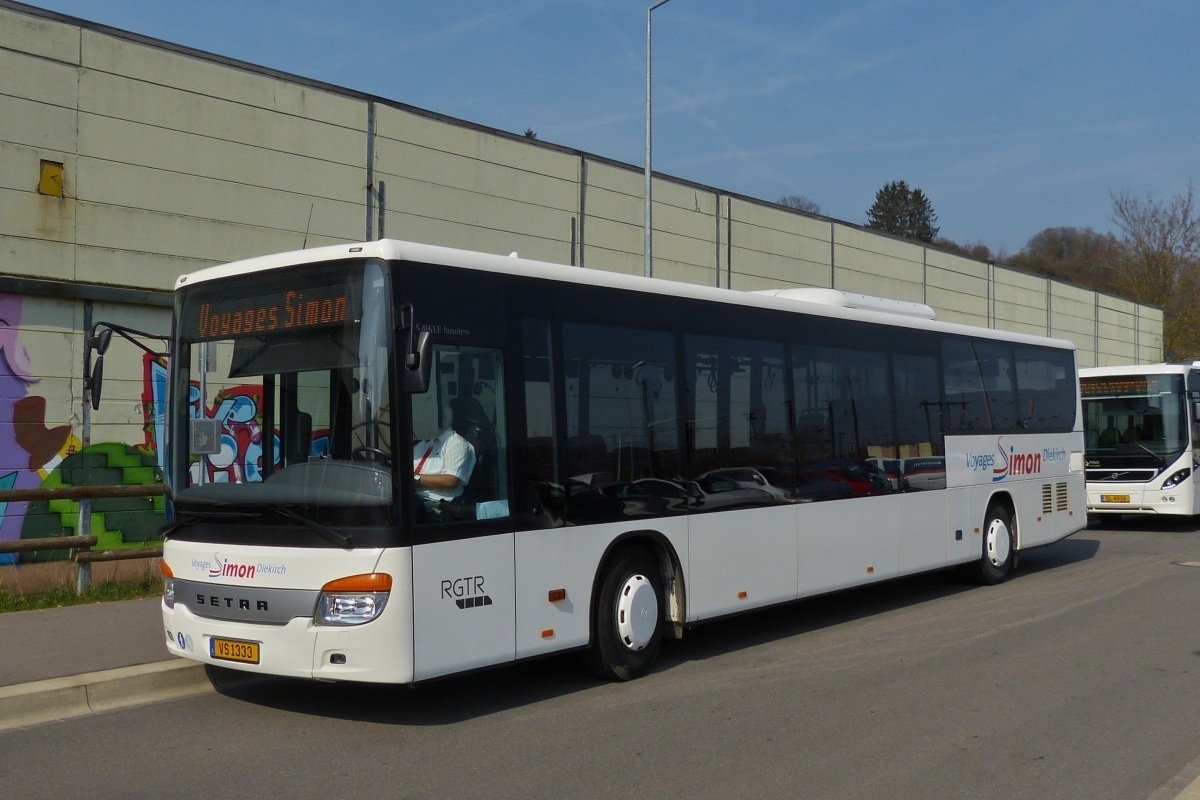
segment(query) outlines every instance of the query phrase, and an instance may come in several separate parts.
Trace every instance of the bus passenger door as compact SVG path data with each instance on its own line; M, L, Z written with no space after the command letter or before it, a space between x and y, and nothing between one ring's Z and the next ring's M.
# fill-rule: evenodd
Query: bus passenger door
M1191 479L1192 487L1192 514L1200 514L1200 477L1196 474L1200 460L1200 412L1200 371L1190 370L1186 376L1185 403L1190 424L1193 474Z
M437 344L434 348L433 378L428 393L411 395L414 447L412 455L414 535L413 558L414 680L420 680L515 659L514 539L509 513L503 355L500 349Z

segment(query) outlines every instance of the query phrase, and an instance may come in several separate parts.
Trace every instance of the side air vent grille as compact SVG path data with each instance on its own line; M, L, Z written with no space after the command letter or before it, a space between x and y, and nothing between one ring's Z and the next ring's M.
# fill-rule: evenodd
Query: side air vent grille
M1052 484L1044 484L1042 487L1042 514L1049 514L1053 511L1052 488Z
M1059 483L1055 485L1055 507L1057 511L1064 511L1068 510L1068 487L1066 483Z

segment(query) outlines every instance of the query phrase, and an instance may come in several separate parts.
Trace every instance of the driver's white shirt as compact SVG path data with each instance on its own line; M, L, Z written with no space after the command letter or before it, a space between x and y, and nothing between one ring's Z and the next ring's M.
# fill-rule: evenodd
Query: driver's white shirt
M476 462L476 456L473 446L451 428L448 428L432 440L422 440L415 445L413 451L413 464L414 474L419 466L421 475L437 475L444 474L453 475L459 479L459 485L452 491L437 491L418 483L414 486L416 495L429 500L445 502L460 496L469 480Z

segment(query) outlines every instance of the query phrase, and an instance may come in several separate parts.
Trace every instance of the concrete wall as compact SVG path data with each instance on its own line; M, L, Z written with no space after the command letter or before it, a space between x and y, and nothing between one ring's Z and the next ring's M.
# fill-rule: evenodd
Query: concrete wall
M132 483L151 479L156 456L155 399L162 366L125 343L115 344L107 363L104 405L94 417L90 443L81 441L80 379L85 315L160 333L169 330L169 290L178 274L212 264L301 247L385 236L633 274L643 273L643 179L639 167L447 118L395 103L0 0L0 352L0 486L58 485L99 475ZM1077 344L1081 366L1161 360L1162 311L1096 293L682 180L659 176L654 181L655 275L672 280L750 290L791 286L831 287L931 304L944 320L1068 338ZM0 507L0 540L71 529L74 505ZM148 528L135 515L156 512L148 502L121 504L93 519L108 545L132 542ZM42 160L64 164L62 198L37 193Z

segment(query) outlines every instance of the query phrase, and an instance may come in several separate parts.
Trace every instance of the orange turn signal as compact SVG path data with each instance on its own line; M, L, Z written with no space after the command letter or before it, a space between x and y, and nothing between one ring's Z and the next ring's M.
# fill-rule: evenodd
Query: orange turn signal
M566 599L566 589L552 589L548 593L548 598L550 602L558 602Z
M392 577L385 573L371 573L347 577L326 583L322 588L322 592L385 592L390 591L392 584Z
M546 629L541 632L541 636L543 639L550 638L554 636L554 629Z
M747 592L745 591L739 591L737 595L738 599L745 599L747 596Z
M875 567L871 566L867 566L866 570L868 574L869 573L873 573Z
M160 567L161 573L164 578L174 578L173 572L168 565L165 560L160 560Z

